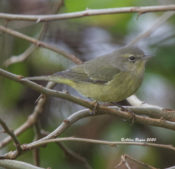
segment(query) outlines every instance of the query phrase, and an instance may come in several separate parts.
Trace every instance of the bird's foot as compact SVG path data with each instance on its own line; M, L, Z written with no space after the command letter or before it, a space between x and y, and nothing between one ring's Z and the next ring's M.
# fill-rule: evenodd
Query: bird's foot
M95 115L98 109L99 104L96 100L92 102L91 103L93 107L91 110L93 110L89 113L92 115Z
M129 121L131 121L131 124L134 124L135 120L135 114L132 110L128 110L128 109L122 106L119 106L122 112L123 111L128 112L130 114Z
M132 121L131 122L133 125L135 121L135 113L133 111L129 110L121 105L114 102L112 102L110 103L119 107L121 111L124 111L130 113L130 118L128 119Z

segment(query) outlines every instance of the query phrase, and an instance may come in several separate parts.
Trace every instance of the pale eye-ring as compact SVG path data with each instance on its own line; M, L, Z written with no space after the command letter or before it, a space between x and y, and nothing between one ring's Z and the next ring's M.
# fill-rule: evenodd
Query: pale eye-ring
M136 58L136 57L132 55L130 56L129 57L129 61L134 62L135 62Z

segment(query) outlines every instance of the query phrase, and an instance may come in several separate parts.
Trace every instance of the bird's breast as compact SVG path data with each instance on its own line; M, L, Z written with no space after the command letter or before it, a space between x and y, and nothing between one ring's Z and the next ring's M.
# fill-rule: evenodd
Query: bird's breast
M83 83L76 84L76 85L74 88L82 94L86 96L94 99L98 101L109 102L117 102L123 100L133 94L137 90L141 83L143 75L139 75L139 76L134 73L130 72L120 72L119 74L115 75L113 79L110 81L104 84Z

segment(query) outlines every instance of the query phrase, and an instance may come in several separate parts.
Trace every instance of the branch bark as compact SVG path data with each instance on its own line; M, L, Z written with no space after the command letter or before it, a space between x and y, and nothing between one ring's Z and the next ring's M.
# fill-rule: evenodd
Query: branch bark
M45 168L37 167L35 166L25 162L15 160L11 160L5 159L4 160L0 160L0 166L5 168L8 169L25 169L23 168L28 169L43 169Z
M128 141L112 141L98 140L85 138L67 137L61 137L63 138L58 138L42 140L42 139L28 144L24 144L21 146L23 151L24 152L46 145L50 143L70 142L80 142L85 143L98 144L107 145L113 147L117 147L119 145L128 145L145 146L161 148L170 150L175 151L175 147L172 145L161 144L146 142ZM6 156L6 158L9 158L11 154L14 154L14 157L11 156L12 159L17 157L16 154L16 149L15 151L7 153Z
M23 150L26 150L35 148L46 145L50 143L63 142L71 141L72 142L79 142L86 143L97 144L101 144L110 146L115 147L119 145L131 145L144 146L148 146L161 148L168 149L174 151L175 151L175 147L172 145L159 144L155 143L143 142L132 142L116 141L109 141L99 140L84 138L68 137L59 138L43 140L34 142L33 143L25 144L22 145Z
M131 13L136 13L141 14L151 12L160 12L171 11L175 11L175 5L173 4L171 5L165 5L149 6L139 7L135 6L129 7L113 8L101 9L87 9L84 11L75 12L63 14L49 15L24 15L14 14L0 13L0 18L3 19L12 20L27 21L40 22L51 21L67 19L85 17L85 16L104 15L114 14Z
M42 46L43 47L51 50L55 52L64 56L69 59L73 62L77 64L81 64L82 63L80 59L79 59L75 56L72 54L70 54L61 49L58 49L60 48L54 46L42 41L36 39L21 33L5 27L1 25L0 26L0 31L2 31L16 37L23 39L32 43L38 47L38 46Z
M147 30L143 33L142 33L139 35L134 39L130 42L129 42L128 46L130 46L134 45L142 39L143 39L150 36L153 32L159 28L160 26L161 25L165 22L171 17L175 14L174 10L173 12L169 12L165 13L155 21L153 25Z
M14 142L15 146L17 150L17 153L20 154L22 150L21 147L20 143L17 138L13 132L13 131L10 130L6 124L2 119L0 119L0 123L4 130L11 138Z
M29 128L35 124L38 119L39 115L41 112L46 101L46 96L42 94L39 98L37 104L34 109L33 112L23 124L14 131L14 133L17 137L19 135ZM7 144L12 140L11 137L7 137L1 141L0 144L0 148L4 147ZM54 84L53 82L49 82L46 87L47 88L52 88Z

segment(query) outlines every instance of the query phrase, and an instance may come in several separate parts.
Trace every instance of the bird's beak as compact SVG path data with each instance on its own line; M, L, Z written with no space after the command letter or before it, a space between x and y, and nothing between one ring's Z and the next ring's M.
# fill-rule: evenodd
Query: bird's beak
M153 57L150 55L144 55L143 59L146 61L147 61L151 58Z

